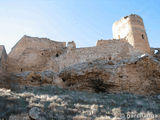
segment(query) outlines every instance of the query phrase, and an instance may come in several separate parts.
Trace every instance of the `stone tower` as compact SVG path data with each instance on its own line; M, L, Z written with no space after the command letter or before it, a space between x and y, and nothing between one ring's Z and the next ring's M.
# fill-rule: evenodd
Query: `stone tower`
M144 52L150 53L150 48L146 32L145 30L143 21L141 17L137 15L133 14L130 15L125 17L124 17L118 21L114 23L112 28L113 32L113 38L115 39L119 39L124 38L136 49L140 50Z

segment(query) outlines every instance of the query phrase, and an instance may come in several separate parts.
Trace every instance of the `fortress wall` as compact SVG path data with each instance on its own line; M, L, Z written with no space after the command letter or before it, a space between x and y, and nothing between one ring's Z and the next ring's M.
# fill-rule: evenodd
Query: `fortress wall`
M59 48L67 47L66 46L66 42L58 42L50 40L46 38L41 38L33 37L26 36L22 37L20 41L13 47L11 53L10 51L9 57L16 57L20 55L20 53L21 55L23 51L28 48L41 49L47 49L51 48L49 49L56 48L54 49Z
M98 40L96 44L97 48L99 46L103 46L109 44L113 42L113 39L109 39L111 40Z
M97 47L102 46L106 46L107 45L108 46L110 44L116 44L120 42L126 42L126 39L110 39L108 40L98 40L96 45Z
M7 67L8 72L14 72L31 71L41 71L46 65L51 56L58 56L63 53L64 50L66 46L66 43L64 42L58 42L52 41L48 39L44 38L40 38L24 36L15 46L10 53L8 59L8 69Z
M4 46L2 45L0 45L0 72L5 71L6 71L6 66L7 58L7 54Z
M76 64L84 62L92 61L98 59L104 59L109 60L118 61L122 59L128 58L132 56L136 56L140 52L134 49L125 39L115 40L100 40L97 42L97 46L93 47L83 48L75 48L75 46L69 47L68 48L64 47L64 45L60 43L60 46L59 46L53 42L53 44L49 41L35 38L31 38L25 37L20 40L16 46L11 52L9 55L8 60L8 69L7 67L8 72L16 72L33 71L37 71L52 70L56 72L58 72L64 68L65 67ZM37 43L39 45L36 47Z
M134 50L132 46L126 42L125 42L121 40L109 40L111 41L105 41L110 43L109 44L105 44L101 46L94 47L82 48L78 48L74 50L70 51L63 55L58 58L56 58L56 60L59 66L59 71L63 69L63 68L74 64L78 64L79 63L92 61L98 59L104 59L109 60L118 61L122 59L128 58L132 56L137 56L135 55L139 54L139 51Z

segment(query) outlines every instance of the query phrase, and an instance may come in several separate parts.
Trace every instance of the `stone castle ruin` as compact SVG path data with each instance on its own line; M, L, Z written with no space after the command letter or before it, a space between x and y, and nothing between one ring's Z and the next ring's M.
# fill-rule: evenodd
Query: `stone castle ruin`
M10 72L34 71L38 71L51 70L58 72L59 71L65 67L75 64L94 60L99 59L104 59L102 58L116 60L124 59L129 57L134 56L141 52L142 53L150 53L150 48L148 42L147 36L145 31L142 19L139 16L135 15L131 15L123 18L119 21L114 23L113 26L113 35L114 39L110 40L98 40L97 45L94 47L80 48L76 48L76 45L74 41L70 42L69 41L67 47L65 42L58 42L52 41L48 39L42 38L37 38L33 37L25 36L15 45L10 53L9 52L8 59L8 63L7 70Z
M42 82L44 78L42 75L43 71L50 71L55 74L50 78L53 82L55 78L58 83L54 83L57 84L63 85L72 89L89 89L91 88L82 88L86 85L80 85L81 81L85 81L84 84L90 84L93 80L98 86L93 85L92 90L94 88L100 90L105 91L107 87L107 91L115 92L118 91L127 91L137 93L147 93L148 88L150 83L145 83L147 78L153 71L157 72L154 74L159 74L158 69L153 67L160 63L153 62L152 57L155 49L150 47L148 41L147 35L145 30L143 21L141 17L132 13L131 15L124 17L118 21L113 24L113 39L107 40L98 40L96 46L92 47L76 48L76 45L74 41L70 42L66 45L66 42L58 42L50 40L46 38L39 38L35 37L23 36L19 42L13 47L11 51L7 56L4 46L0 46L0 68L1 72L17 73L20 76L28 76L31 72L32 74L31 80L34 78L33 72L39 75ZM140 82L145 81L144 87L139 88L139 85L134 83L142 83ZM147 69L146 65L151 60L152 68ZM137 63L141 64L142 68L138 68ZM146 55L150 56L146 60ZM104 87L99 88L100 84ZM156 85L151 87L157 87ZM159 78L156 79L158 82ZM158 92L157 88L155 91Z

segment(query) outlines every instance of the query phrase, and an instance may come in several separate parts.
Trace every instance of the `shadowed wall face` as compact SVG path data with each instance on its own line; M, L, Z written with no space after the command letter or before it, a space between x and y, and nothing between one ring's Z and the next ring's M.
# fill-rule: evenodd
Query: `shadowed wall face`
M6 66L7 56L5 48L3 45L0 45L0 72L5 71L6 71Z

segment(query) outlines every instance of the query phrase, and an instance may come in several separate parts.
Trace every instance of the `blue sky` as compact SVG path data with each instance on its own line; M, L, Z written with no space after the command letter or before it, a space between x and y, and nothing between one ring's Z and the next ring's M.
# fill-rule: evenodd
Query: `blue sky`
M0 0L0 44L5 46L8 53L10 50L18 41L24 35L39 37L46 37L58 41L66 41L66 42L74 40L78 47L96 46L96 40L103 39L112 39L112 24L119 19L124 16L131 14L131 13L140 15L143 18L149 41L151 47L160 47L160 37L159 39L160 31L160 9L159 4L160 6L160 0Z

